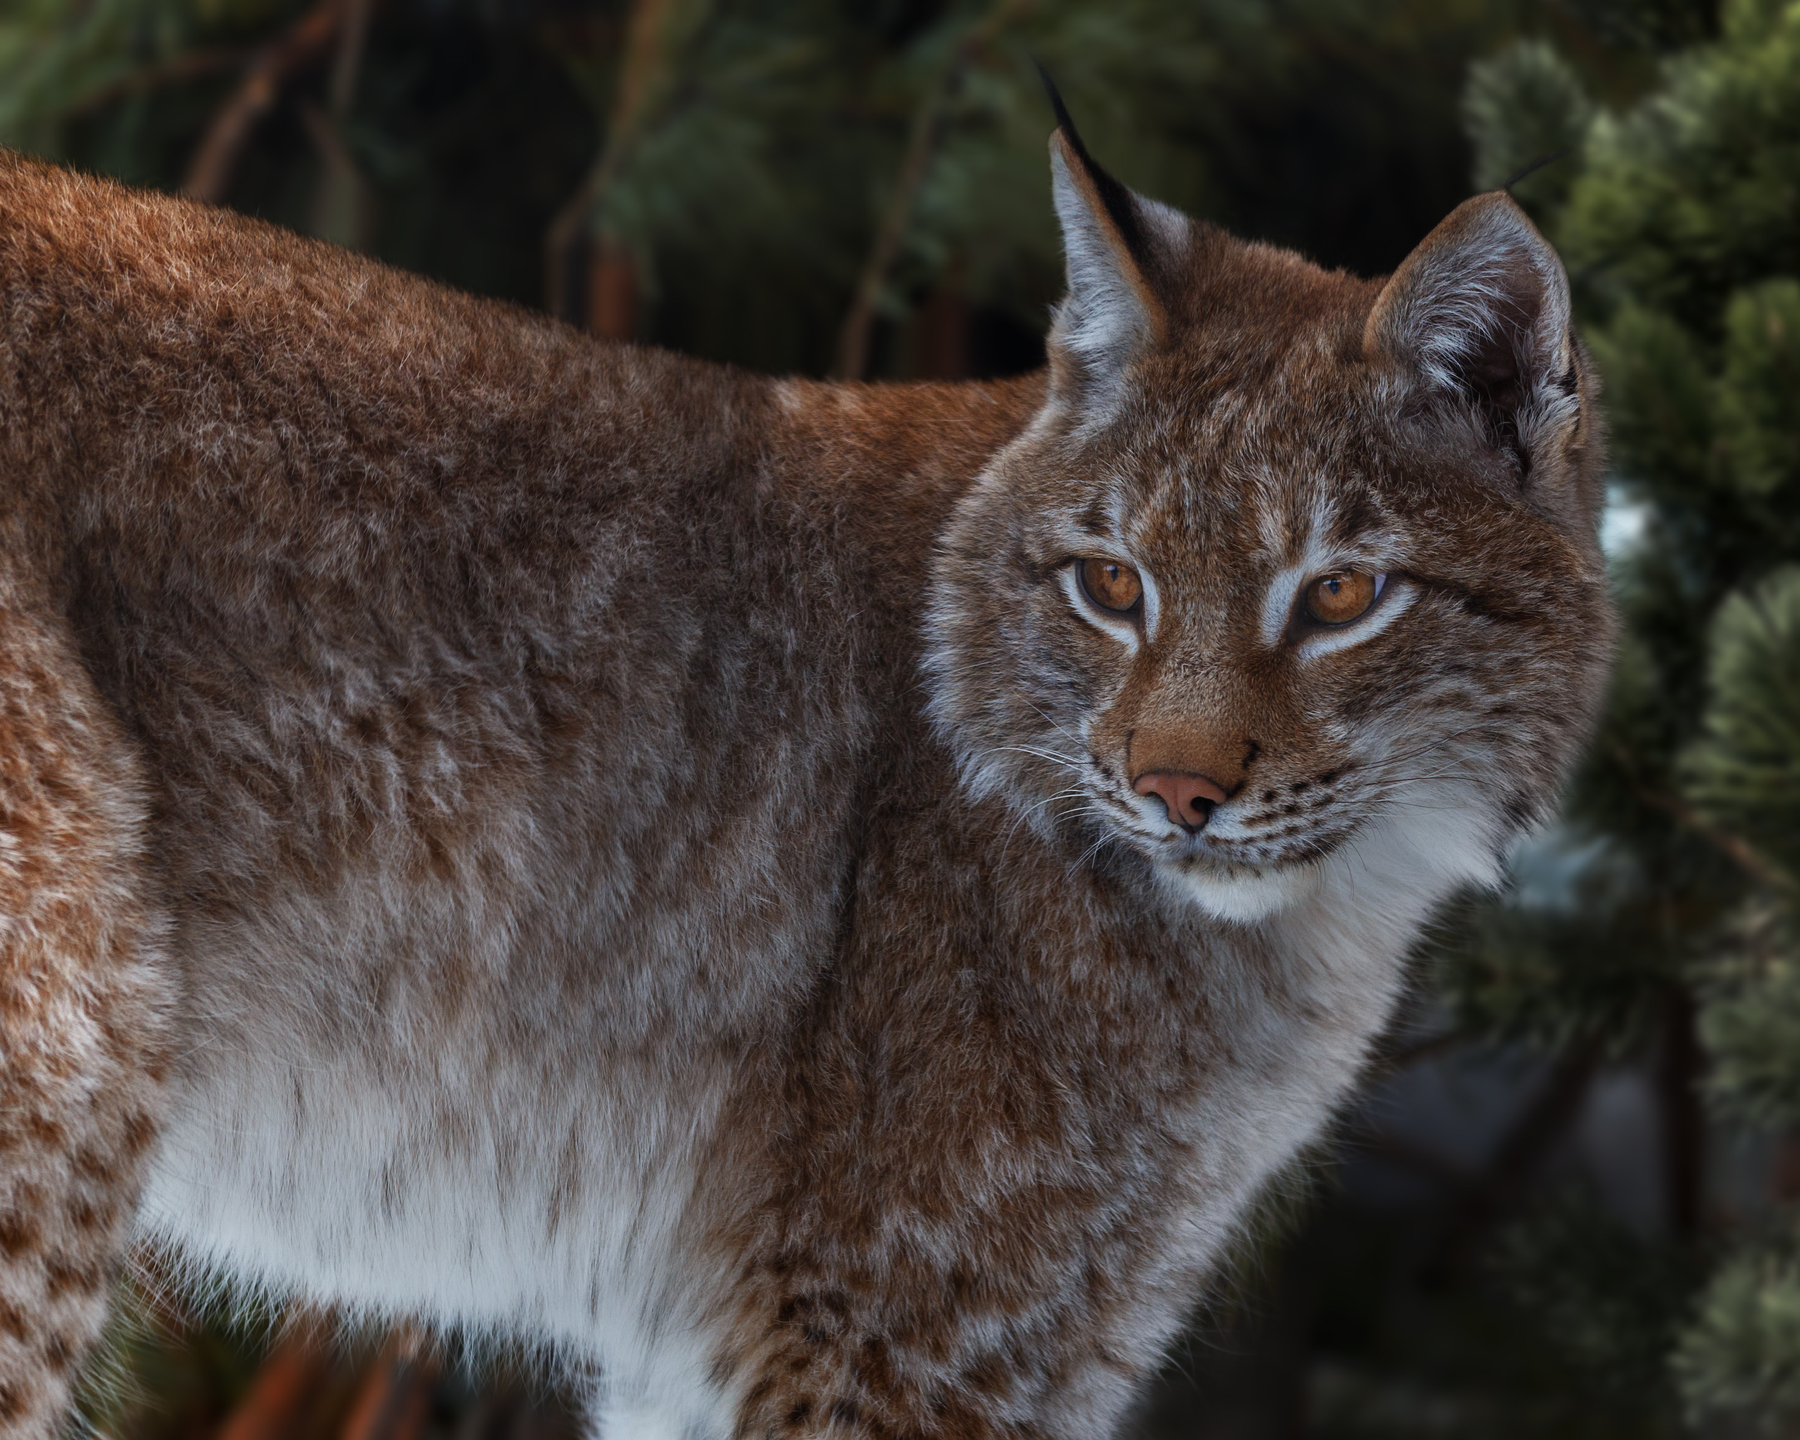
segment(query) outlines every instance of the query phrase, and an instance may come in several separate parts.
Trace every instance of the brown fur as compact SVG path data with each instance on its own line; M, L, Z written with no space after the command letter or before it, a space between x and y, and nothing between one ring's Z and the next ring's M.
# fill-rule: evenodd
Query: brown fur
M1252 1198L1344 1093L1400 987L1403 945L1454 875L1372 909L1330 877L1396 810L1407 746L1373 759L1367 735L1420 731L1468 791L1480 857L1547 812L1592 714L1611 632L1593 527L1601 460L1586 364L1563 336L1575 399L1531 410L1542 367L1484 347L1434 393L1436 264L1500 232L1542 262L1507 210L1462 211L1385 290L1142 208L1137 226L1110 220L1080 146L1059 140L1074 284L1046 374L992 385L874 387L771 380L599 342L240 218L6 158L0 169L0 1041L0 1432L50 1434L166 1118L140 1225L272 1285L457 1324L534 1324L610 1366L596 1410L625 1433L677 1414L692 1433L1030 1436L1104 1431L1157 1360ZM1392 532L1398 616L1374 640L1310 657L1296 619L1266 638L1269 576L1306 548ZM1129 641L1085 621L1060 587L1077 531L1155 575L1160 619ZM1130 779L1154 768L1208 775L1245 811L1240 838L1183 837L1131 800ZM1264 913L1231 916L1241 877L1325 876ZM1554 304L1533 269L1513 275L1506 345ZM670 1398L661 1345L692 1350L690 1393ZM456 1272L362 1275L416 1249Z

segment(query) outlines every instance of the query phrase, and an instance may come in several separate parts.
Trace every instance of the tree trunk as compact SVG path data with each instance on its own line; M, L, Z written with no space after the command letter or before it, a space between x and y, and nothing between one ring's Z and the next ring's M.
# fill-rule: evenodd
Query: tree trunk
M590 333L609 339L630 340L636 337L638 324L638 282L635 261L631 253L615 241L602 236L591 238L587 245L585 327Z

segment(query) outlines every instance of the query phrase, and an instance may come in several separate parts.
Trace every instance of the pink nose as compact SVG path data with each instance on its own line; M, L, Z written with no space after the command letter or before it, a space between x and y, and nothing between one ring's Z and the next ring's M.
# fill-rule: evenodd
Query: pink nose
M1209 778L1194 773L1161 771L1147 773L1138 777L1133 786L1135 793L1144 796L1155 795L1164 801L1171 822L1189 829L1200 829L1206 824L1214 806L1228 799L1222 788Z

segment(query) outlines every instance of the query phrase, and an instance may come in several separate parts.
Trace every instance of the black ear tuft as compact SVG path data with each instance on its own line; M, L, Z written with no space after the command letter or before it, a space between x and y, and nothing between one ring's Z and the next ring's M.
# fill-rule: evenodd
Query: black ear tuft
M1046 68L1034 58L1035 65L1055 115L1058 126L1073 153L1087 174L1108 216L1129 252L1140 261L1146 256L1146 246L1140 218L1129 189L1093 160L1078 132L1062 96Z
M1565 158L1573 153L1573 147L1566 146L1531 161L1512 174L1496 188L1510 195L1513 187L1540 170Z
M1172 316L1169 288L1192 250L1193 226L1181 213L1132 193L1091 159L1054 85L1039 66L1058 124L1048 143L1054 205L1063 236L1069 291L1057 309L1049 340L1053 394L1081 410L1089 424L1115 412L1127 372L1137 359L1166 345Z

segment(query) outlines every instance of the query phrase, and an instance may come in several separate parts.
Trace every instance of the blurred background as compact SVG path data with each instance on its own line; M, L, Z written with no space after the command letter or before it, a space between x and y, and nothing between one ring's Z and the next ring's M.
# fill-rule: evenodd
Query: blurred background
M1800 434L1800 7L1768 0L309 0L0 0L0 140L43 156L246 211L593 330L757 368L880 378L988 376L1035 367L1061 274L1044 154L1051 123L1029 57L1056 74L1095 154L1129 184L1218 223L1367 275L1389 270L1460 199L1554 155L1514 191L1566 256L1585 333L1605 375L1616 465L1604 534L1628 626L1606 723L1559 825L1519 854L1507 894L1462 902L1419 950L1416 998L1384 1042L1365 1097L1278 1188L1129 1431L1135 1438L1800 1436ZM115 1437L554 1437L577 1433L568 1383L530 1352L361 1324L327 1342L328 1318L179 1283L148 1253L121 1280L117 1323L86 1387L86 1424Z

